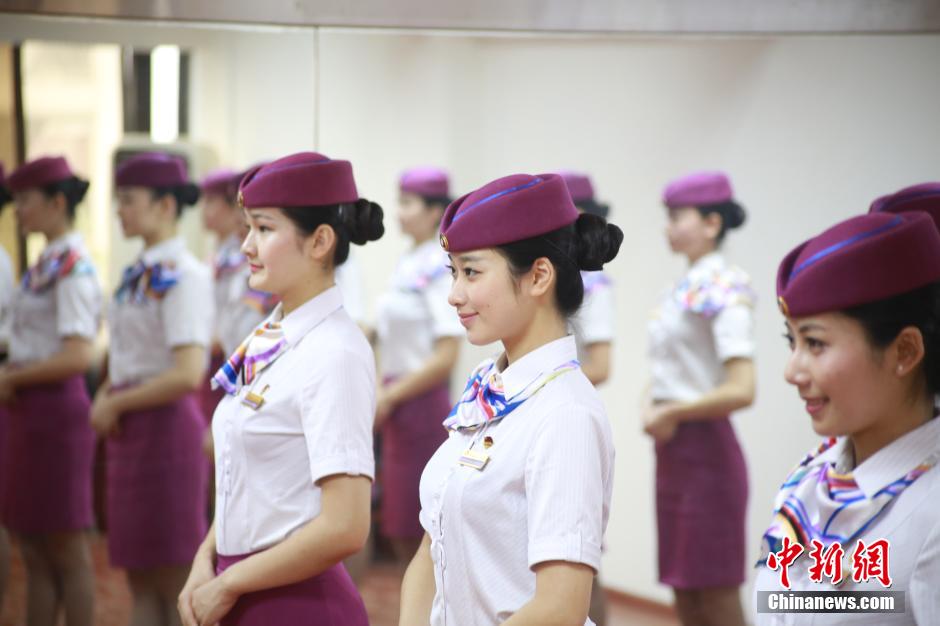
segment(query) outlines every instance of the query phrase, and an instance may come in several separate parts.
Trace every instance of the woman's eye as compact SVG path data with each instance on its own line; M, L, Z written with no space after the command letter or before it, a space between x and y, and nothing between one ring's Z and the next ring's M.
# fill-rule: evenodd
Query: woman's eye
M271 228L267 226L260 226L256 229L260 232L262 232L262 233L271 231Z
M826 345L824 342L817 339L807 337L806 340L807 346L812 350L817 350L822 349Z
M449 264L445 266L449 272L451 276L451 277L455 277L456 273L455 267Z
M471 268L464 268L464 273L467 277L471 277L479 272Z
M795 344L795 340L793 335L789 333L784 333L782 336L786 341L791 350L794 348Z

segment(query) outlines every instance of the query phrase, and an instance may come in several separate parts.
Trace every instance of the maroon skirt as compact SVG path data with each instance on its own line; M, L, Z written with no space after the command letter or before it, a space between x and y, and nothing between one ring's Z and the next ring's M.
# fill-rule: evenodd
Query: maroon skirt
M232 609L220 622L220 626L269 626L281 624L296 626L369 626L368 616L361 597L342 563L338 563L315 577L289 585L246 594L240 597ZM218 555L216 570L220 575L226 568L252 555L229 556Z
M107 505L109 554L113 565L129 569L150 569L163 566L189 566L207 531L207 466L201 444L206 425L195 394L188 394L168 405L123 414L120 421L120 433L107 441Z
M742 452L729 418L682 422L672 440L656 446L656 492L659 570L659 581L676 589L697 589L740 585L745 581L746 536L745 520L748 491L747 470Z
M83 376L78 374L60 382L17 388L15 401L7 408L6 421L7 430L2 469L3 521L8 528L23 534L67 532L90 528L93 524L93 467L96 439L90 424L90 401Z
M446 429L441 425L451 409L449 393L449 385L445 382L418 396L399 405L382 427L379 478L381 485L381 511L380 530L384 536L392 538L421 538L424 533L419 521L420 504L419 493L419 482L425 466L437 449L447 438Z

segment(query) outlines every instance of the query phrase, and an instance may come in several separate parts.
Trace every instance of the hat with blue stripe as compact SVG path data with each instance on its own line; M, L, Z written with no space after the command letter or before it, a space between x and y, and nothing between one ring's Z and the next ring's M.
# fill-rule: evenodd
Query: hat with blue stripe
M442 219L440 241L445 250L456 252L493 247L538 236L574 223L579 215L563 178L556 174L516 174L497 179L449 204Z
M779 266L777 278L778 303L782 312L789 317L800 317L849 308L899 295L940 280L940 232L928 213L920 211L902 213L876 212L850 218L835 225L798 246L787 255Z

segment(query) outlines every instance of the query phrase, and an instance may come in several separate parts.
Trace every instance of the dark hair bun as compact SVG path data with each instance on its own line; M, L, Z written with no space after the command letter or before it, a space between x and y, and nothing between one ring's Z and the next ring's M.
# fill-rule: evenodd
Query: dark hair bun
M89 181L78 178L76 178L76 203L81 202L85 197L90 186Z
M623 241L623 233L620 228L613 224L609 224L605 219L599 216L587 213L582 213L575 222L577 250L577 264L581 270L594 271L602 269L603 265L609 262L615 258Z
M351 218L346 222L350 235L350 241L358 245L362 245L370 241L378 240L384 234L383 211L380 205L365 199L360 199L354 204Z
M188 183L180 186L177 196L178 200L182 205L187 206L195 205L198 201L200 196L200 188L193 183Z
M746 212L744 208L735 202L729 202L725 211L722 212L722 217L727 229L735 229L743 225L746 220Z
M0 185L0 211L2 211L3 206L12 200L12 196L8 189Z

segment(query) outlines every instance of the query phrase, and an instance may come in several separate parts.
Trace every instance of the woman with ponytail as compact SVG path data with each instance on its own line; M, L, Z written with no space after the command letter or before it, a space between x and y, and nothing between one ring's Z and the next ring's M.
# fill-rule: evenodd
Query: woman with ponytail
M498 179L450 204L443 217L440 242L449 255L453 280L449 299L474 346L502 342L503 354L480 364L471 375L463 395L443 423L450 435L430 460L420 481L421 522L426 534L403 580L400 625L470 623L489 626L557 623L587 624L592 580L598 568L611 497L614 453L610 426L599 395L579 367L575 338L568 333L569 319L583 303L584 289L580 271L598 271L618 254L623 232L597 215L579 214L560 175L518 175Z
M7 445L0 469L3 523L19 538L27 573L27 622L32 626L53 626L62 610L69 626L92 624L94 576L87 532L94 525L92 506L92 476L95 436L88 422L90 402L83 375L92 367L94 341L99 329L101 296L94 267L80 234L72 229L77 205L83 200L89 183L74 175L64 157L45 157L26 163L11 174L8 182L21 232L42 234L48 243L36 263L28 269L13 304L9 364L0 370L0 403L7 405Z
M207 468L201 446L206 423L199 406L199 390L205 373L213 312L211 283L208 269L187 250L176 229L183 208L196 203L200 189L189 180L183 160L164 153L146 153L133 156L119 165L115 175L118 214L125 237L142 239L144 247L137 262L126 269L109 307L109 375L98 390L91 413L92 425L101 437L107 437L107 511L109 552L112 565L126 569L133 597L132 626L158 626L176 623L175 601L185 581L187 569L206 530Z
M744 457L728 415L753 403L755 392L753 321L754 296L747 273L727 262L719 250L726 233L743 225L746 213L734 200L729 178L721 172L697 172L674 181L665 188L663 200L668 212L667 238L672 251L687 258L690 270L664 296L648 325L652 379L643 414L644 431L655 441L659 580L674 589L677 612L683 625L708 624L744 626L739 589L745 578L745 520L748 486Z
M351 242L360 245L379 239L384 231L381 207L358 196L350 162L308 152L287 156L249 171L240 183L239 197L251 229L241 248L249 261L251 287L275 294L281 301L269 317L247 337L213 378L226 393L212 418L216 463L215 521L198 550L177 607L185 625L262 626L281 623L302 626L367 626L365 607L341 561L360 550L368 537L373 473L372 427L375 413L375 358L363 333L345 310L341 293L335 282L335 269L347 260Z

